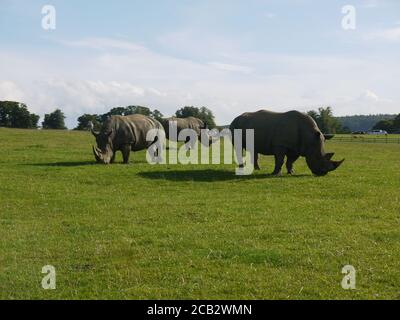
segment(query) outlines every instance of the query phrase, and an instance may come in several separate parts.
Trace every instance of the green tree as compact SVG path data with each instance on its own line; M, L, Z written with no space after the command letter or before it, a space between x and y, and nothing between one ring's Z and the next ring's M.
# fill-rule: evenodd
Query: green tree
M398 114L393 121L393 128L395 131L399 131L400 129L400 114Z
M342 134L350 134L352 132L349 127L346 126L342 127L339 131L338 129L337 133Z
M27 106L22 103L11 101L0 101L0 126L6 127L17 128L36 128L40 117L37 115L29 112Z
M334 134L342 131L342 127L341 124L333 115L331 107L322 108L322 107L315 111L313 110L306 113L310 116L315 120L318 126L321 131L322 132L326 134Z
M307 114L312 117L317 124L318 124L319 120L319 115L317 111L313 110L309 111L308 110Z
M89 126L89 122L92 122L95 130L99 130L101 126L101 116L100 116L96 114L84 114L77 119L78 121L78 126L73 130L87 130Z
M394 124L394 120L381 120L374 125L373 130L384 130L390 133L394 132L396 130Z
M399 114L392 119L386 119L378 121L373 127L372 129L375 130L384 130L388 132L389 133L399 132L400 130L400 114Z
M65 116L61 110L60 109L56 109L55 111L49 114L45 114L44 120L42 124L43 129L58 129L62 130L66 129L64 119L65 121Z
M163 118L163 114L158 110L156 108L153 112L152 110L151 117L152 117L157 120L159 121Z
M114 115L125 115L125 113L126 109L123 107L114 107L108 112L102 115L101 116L102 122L104 122L107 118L108 117Z
M151 112L150 108L141 106L127 106L126 108L125 106L125 111L124 115L135 114L141 114L147 116L151 116Z
M212 111L205 107L197 108L199 107L188 106L186 106L176 111L175 116L179 118L186 118L191 116L194 117L198 118L205 122L210 129L215 128L216 126L215 122L215 118L212 112Z
M376 115L356 115L350 116L336 117L339 121L343 127L348 127L352 131L367 131L372 129L376 123L382 120L393 120L397 115L383 114L378 114Z
M107 117L114 115L119 115L124 116L134 114L141 114L147 116L153 116L153 113L150 108L142 106L138 106L132 105L131 106L123 107L115 107L113 108L108 112L102 115L101 116L101 122L105 121ZM158 112L160 111L154 110Z

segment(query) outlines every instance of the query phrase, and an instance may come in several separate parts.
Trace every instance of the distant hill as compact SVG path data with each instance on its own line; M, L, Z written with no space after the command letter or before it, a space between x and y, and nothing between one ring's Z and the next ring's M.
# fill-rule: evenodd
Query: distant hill
M367 131L373 128L374 125L378 122L382 120L386 120L393 119L397 116L396 115L384 114L380 114L376 115L359 115L339 117L335 117L339 120L343 127L347 127L352 131Z

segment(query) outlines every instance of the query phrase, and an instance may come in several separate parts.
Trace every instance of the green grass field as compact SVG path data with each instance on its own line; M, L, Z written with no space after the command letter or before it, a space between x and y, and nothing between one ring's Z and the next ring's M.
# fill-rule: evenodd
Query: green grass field
M325 177L313 177L302 159L295 164L296 175L276 178L266 175L273 169L273 158L261 157L262 170L249 177L234 176L234 165L205 165L191 166L177 165L153 166L146 163L144 152L133 154L131 165L96 165L91 152L92 136L86 132L40 131L0 129L1 146L0 175L0 299L79 299L90 298L127 299L400 299L400 145L328 142L326 150L336 152L335 159L347 158L341 168ZM348 291L341 288L341 269L349 263L357 269L357 289ZM41 286L43 265L53 265L57 272L57 289L45 291Z

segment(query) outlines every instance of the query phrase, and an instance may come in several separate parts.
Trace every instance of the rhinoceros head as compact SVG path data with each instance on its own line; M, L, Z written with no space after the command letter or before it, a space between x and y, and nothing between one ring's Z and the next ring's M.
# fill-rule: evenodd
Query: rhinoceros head
M100 132L95 132L92 127L91 131L96 139L97 146L93 146L93 153L97 162L100 163L109 164L114 155L113 144L113 130L111 127L111 120L109 117Z
M330 172L335 170L343 163L344 159L340 161L335 161L331 160L335 153L325 153L324 148L324 142L325 140L323 136L320 132L316 132L314 136L315 140L311 143L311 147L306 157L306 161L308 166L314 175L319 176L323 176Z

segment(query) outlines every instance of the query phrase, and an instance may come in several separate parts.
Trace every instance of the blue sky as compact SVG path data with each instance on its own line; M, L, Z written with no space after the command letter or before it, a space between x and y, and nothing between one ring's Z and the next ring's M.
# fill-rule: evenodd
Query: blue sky
M400 72L400 2L395 0L350 0L346 1L272 0L231 1L226 0L180 1L167 0L133 1L44 1L0 0L0 100L16 100L27 103L31 110L41 115L59 106L66 113L68 127L74 127L78 116L84 113L102 113L114 106L137 104L147 105L169 115L184 105L207 106L214 111L218 123L225 124L242 112L264 108L279 111L295 109L304 111L321 106L331 105L336 115L400 112L400 91L397 86ZM45 30L41 27L42 7L48 4L56 8L56 30ZM344 30L341 25L343 5L353 5L356 10L356 30Z

